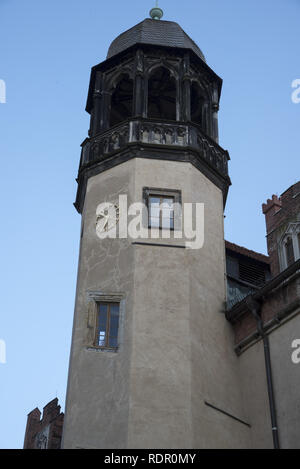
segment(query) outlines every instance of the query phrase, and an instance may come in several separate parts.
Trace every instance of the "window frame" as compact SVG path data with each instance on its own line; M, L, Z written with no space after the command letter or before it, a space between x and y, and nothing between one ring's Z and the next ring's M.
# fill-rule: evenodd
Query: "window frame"
M95 347L102 349L109 349L114 350L118 349L119 345L119 338L120 316L120 302L96 301L97 312L96 317L95 334L95 338L94 343ZM107 315L105 335L105 345L99 345L100 321L100 309L101 305L107 306ZM117 305L119 309L118 316L118 332L116 337L111 337L110 334L111 311L111 305ZM117 339L117 346L109 346L109 342L111 338Z
M92 291L91 290L86 292L87 316L87 326L86 349L91 351L93 350L101 352L101 351L105 352L117 353L122 349L124 340L124 325L126 294L121 292L114 292ZM100 304L109 304L119 304L119 315L118 328L117 345L116 347L98 346L99 332L99 322Z
M300 222L295 222L289 224L288 228L282 237L279 246L279 254L281 271L289 267L292 263L288 264L288 259L286 245L289 238L291 239L292 243L294 262L300 258L300 241L299 237L300 233Z
M284 252L287 268L295 262L295 252L293 238L291 235L289 235L285 238L284 245Z
M175 231L175 217L180 216L174 209L173 227L162 227L162 211L160 208L159 219L159 227L151 226L150 219L150 197L160 198L160 200L165 199L173 199L173 203L176 208L176 204L182 205L182 198L180 190L159 188L143 187L143 201L147 209L147 213L144 217L144 225L149 229L166 230Z

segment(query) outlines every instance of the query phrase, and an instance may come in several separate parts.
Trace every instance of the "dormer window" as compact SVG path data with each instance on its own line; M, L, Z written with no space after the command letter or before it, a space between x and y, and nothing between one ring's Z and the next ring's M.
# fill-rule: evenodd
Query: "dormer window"
M300 258L300 223L291 223L288 228L281 241L279 245L279 253L281 268L281 270L284 270Z

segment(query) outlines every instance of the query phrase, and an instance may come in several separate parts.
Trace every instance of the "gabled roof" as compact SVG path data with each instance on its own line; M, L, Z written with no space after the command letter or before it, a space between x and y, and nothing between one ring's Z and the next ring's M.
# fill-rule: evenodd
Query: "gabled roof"
M227 241L225 241L225 245L226 249L230 250L236 253L250 258L267 264L270 264L270 258L267 256L257 252L250 250L246 248Z

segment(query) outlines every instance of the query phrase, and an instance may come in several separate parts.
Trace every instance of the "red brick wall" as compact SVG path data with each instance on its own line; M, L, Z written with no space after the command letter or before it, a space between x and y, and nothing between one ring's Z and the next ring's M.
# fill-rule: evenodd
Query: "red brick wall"
M262 205L262 209L266 219L267 239L268 255L269 253L271 264L271 271L273 276L276 276L280 271L278 252L278 241L280 228L292 221L300 211L300 181L299 181L284 192L279 198L275 195L272 196L272 199L268 199L267 203Z
M56 398L49 402L43 409L43 415L41 420L41 411L37 408L32 411L28 414L25 436L24 443L24 449L36 449L36 435L49 425L49 436L47 449L60 449L61 443L64 414L60 412L60 407L58 404L58 399Z

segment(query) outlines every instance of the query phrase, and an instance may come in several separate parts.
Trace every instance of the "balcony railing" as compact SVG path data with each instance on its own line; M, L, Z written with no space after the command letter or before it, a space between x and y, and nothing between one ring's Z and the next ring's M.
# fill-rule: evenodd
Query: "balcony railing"
M228 176L228 161L229 157L228 152L224 150L213 140L209 137L205 135L197 125L190 123L159 123L144 119L132 119L110 129L92 138L85 140L82 145L82 152L80 165L80 169L94 162L101 161L113 153L120 150L130 144L138 143L149 145L160 145L174 147L190 148L198 151L203 159L211 166L225 176Z

